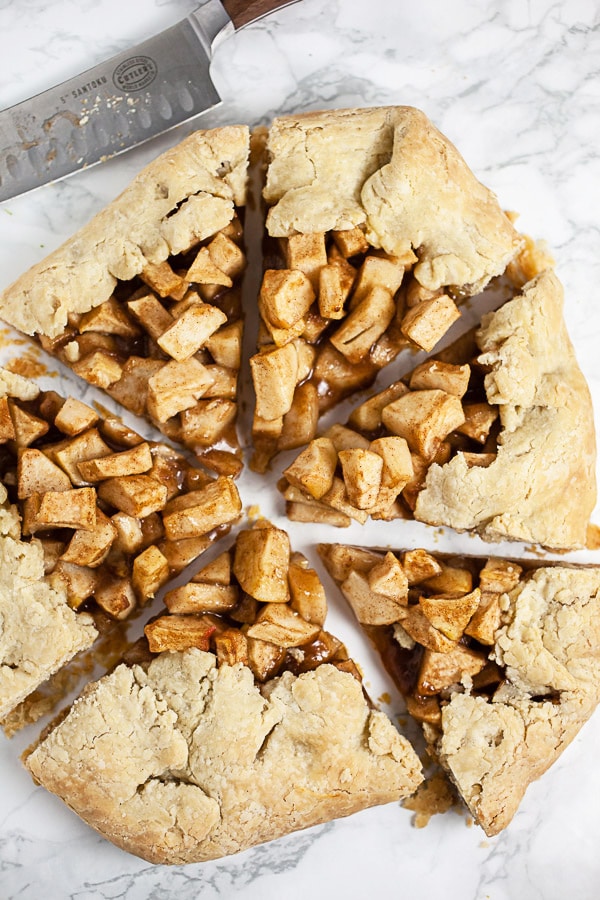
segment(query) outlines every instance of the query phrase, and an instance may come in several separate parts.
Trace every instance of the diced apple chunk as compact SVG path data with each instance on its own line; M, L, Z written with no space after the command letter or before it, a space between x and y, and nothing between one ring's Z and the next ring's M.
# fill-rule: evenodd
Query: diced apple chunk
M319 499L331 489L337 464L337 451L332 441L328 438L315 438L308 446L283 473L287 480L310 494L314 499Z
M23 510L23 533L29 534L50 528L70 528L91 531L96 527L96 491L92 488L80 488L62 491L49 491L42 494L33 494L25 500Z
M263 419L270 421L281 417L287 413L292 406L295 388L297 383L298 361L297 351L294 345L290 343L278 348L256 354L250 359L250 364L256 397L256 414Z
M250 626L247 633L248 637L265 641L286 649L301 646L313 640L320 633L320 626L306 622L286 604L276 603L268 603L261 610L254 624Z
M408 578L398 558L392 552L387 552L384 558L368 572L367 578L370 589L376 593L388 597L396 602L404 605L408 604Z
M109 387L120 379L122 372L122 367L115 357L101 350L98 350L85 356L81 359L73 363L72 368L74 372L89 383L101 388L105 389Z
M25 448L19 451L17 467L17 474L18 496L20 500L30 496L34 493L43 493L47 491L57 492L70 490L72 485L68 475L58 466L45 456L42 451L30 448Z
M463 634L471 618L479 606L481 593L479 588L475 588L472 592L458 597L432 596L424 596L419 599L419 604L422 610L433 626L443 633L448 638L454 641L459 641Z
M410 391L385 407L382 411L382 421L392 433L405 438L412 450L429 461L433 458L445 437L464 423L464 412L459 398L439 390Z
M98 422L99 417L95 410L84 403L72 397L68 397L57 413L55 419L55 425L64 433L70 436L78 435L94 425Z
M160 653L166 651L182 651L193 647L205 651L209 649L211 637L216 630L214 623L208 618L204 616L188 615L165 615L146 625L144 631L148 640L149 648L152 653Z
M204 346L209 337L221 327L227 320L226 315L217 307L204 303L194 303L187 308L161 335L157 340L158 345L170 356L175 360L180 361L186 360Z
M144 442L130 449L78 463L79 472L84 480L92 483L115 477L141 474L148 471L152 466L152 457L148 443Z
M374 591L371 587L366 575L356 570L351 570L341 585L341 589L360 623L366 625L388 625L399 621L405 613L405 601L403 597L393 598Z
M167 488L159 483L149 476L143 474L111 478L101 483L98 489L98 494L101 499L112 506L130 516L137 518L145 517L164 508L167 496Z
M116 537L117 530L112 522L101 510L96 509L96 523L93 530L76 530L61 558L66 562L93 568L98 567L105 560Z
M288 582L291 599L290 606L296 612L307 622L323 626L326 617L327 605L325 591L316 571L309 566L307 560L300 554L296 553L292 555L288 573Z
M384 287L373 287L359 304L348 315L330 339L334 347L351 363L358 363L367 357L372 346L382 334L386 331L396 312L396 306L392 294Z
M96 332L114 335L125 338L136 338L140 333L138 326L132 322L119 301L112 297L102 304L83 314L78 324L79 333Z
M226 630L215 636L214 641L218 665L228 665L232 666L238 664L248 665L249 661L248 648L248 641L244 633L232 628Z
M438 652L426 649L422 660L417 687L418 693L425 696L439 693L442 689L461 682L465 676L472 677L483 669L487 661L486 654L457 644L449 652Z
M402 559L402 565L408 580L409 585L417 584L426 580L442 572L442 567L436 558L421 548L404 552Z
M233 566L233 571L242 589L259 601L274 603L286 603L289 599L287 576L290 557L289 539L285 531L272 527L243 530L237 537Z
M170 575L168 560L155 545L151 545L134 558L132 566L131 583L139 603L143 605L149 599L166 583Z
M344 482L350 503L360 509L368 509L375 504L380 490L383 467L383 458L372 450L356 449L340 450L338 455L342 468Z
M141 279L150 287L163 298L170 296L173 292L177 292L182 286L183 279L173 271L168 261L166 261L157 264L149 263L146 264L140 275Z
M319 272L322 266L327 265L327 257L325 245L325 234L321 232L314 233L300 233L292 235L287 239L285 248L287 268L301 271L309 278L316 290L318 286Z
M209 284L220 285L226 287L231 287L233 283L231 277L222 270L212 259L207 247L202 247L197 254L191 266L186 273L186 280L194 284Z
M289 329L305 316L315 299L315 294L310 281L304 273L298 270L284 269L277 270L269 269L264 272L259 298L261 313L267 321L278 328Z
M197 583L192 582L167 592L164 599L165 604L171 613L216 613L229 611L235 606L238 600L238 590L236 586L228 585Z
M147 406L149 414L159 422L163 423L176 414L195 405L197 401L213 383L214 379L206 367L193 358L183 361L174 360L167 363L155 374L148 379L148 395Z
M454 301L448 296L444 294L432 299L422 301L407 311L402 321L401 330L407 337L424 350L430 352L456 320L460 317L460 313Z
M140 323L148 334L155 340L169 328L173 321L173 317L153 294L147 294L127 302L127 307Z
M44 420L23 409L9 400L9 407L13 425L14 439L18 448L27 447L36 441L48 432L49 428L48 423Z
M409 385L411 390L418 390L435 389L442 390L449 394L462 398L468 389L471 372L469 364L457 365L434 359L430 359L415 368L411 374Z
M184 497L190 505L182 507L177 503L178 497L168 503L163 513L163 520L167 538L171 541L199 537L224 524L231 524L241 513L241 499L233 481L226 477L219 477L217 481L198 491Z

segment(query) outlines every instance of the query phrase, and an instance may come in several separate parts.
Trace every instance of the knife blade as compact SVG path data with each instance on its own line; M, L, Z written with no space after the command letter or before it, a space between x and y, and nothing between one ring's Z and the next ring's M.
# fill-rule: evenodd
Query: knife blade
M178 23L155 36L42 93L0 112L0 203L119 154L218 106L221 100L210 78L210 63L215 47L237 29L297 0L207 0Z

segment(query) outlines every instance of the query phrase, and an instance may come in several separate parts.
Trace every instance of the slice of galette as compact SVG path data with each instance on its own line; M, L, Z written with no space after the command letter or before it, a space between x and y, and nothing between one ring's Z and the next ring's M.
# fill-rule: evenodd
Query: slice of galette
M372 805L393 801L413 793L423 778L416 753L383 713L373 710L365 695L358 672L339 641L323 629L327 601L319 578L300 554L291 553L287 534L263 521L239 534L234 549L219 555L189 583L166 594L169 611L145 627L150 651L135 664L123 664L86 690L63 719L27 757L26 764L36 781L59 796L90 825L119 846L154 863L188 863L217 858Z
M547 269L525 285L521 293L484 318L478 332L468 334L353 410L346 426L335 425L309 445L284 472L283 490L290 518L344 525L352 519L411 517L427 523L478 532L484 539L532 541L558 550L585 547L587 525L596 500L595 466L596 452L592 407L588 387L577 363L562 315L563 291L555 274Z
M17 280L0 296L0 317L26 334L35 335L43 347L91 384L104 390L130 411L146 418L166 435L194 451L219 474L236 474L241 466L235 427L242 333L240 278L245 265L241 208L245 204L249 129L239 126L196 132L147 166L121 194L68 241Z
M528 786L549 768L590 717L600 698L600 568L535 563L496 558L445 557L422 550L382 552L338 545L321 545L318 552L383 659L383 663L403 694L410 714L421 723L431 752L447 772L477 823L491 836L509 825Z
M241 503L233 478L222 476L216 479L192 464L169 445L145 440L115 418L103 417L81 401L40 390L33 382L0 368L0 551L3 561L0 588L0 720L78 651L91 646L97 634L92 616L122 620L149 601L165 583L203 552L240 515Z
M250 360L256 396L253 468L264 471L275 452L303 445L314 436L319 415L344 397L372 383L378 371L407 347L431 350L460 315L457 303L482 291L492 278L501 275L524 243L492 193L477 180L455 148L418 110L408 107L324 111L275 119L268 134L266 183L263 194L268 207L262 284L258 304L261 319L258 353Z

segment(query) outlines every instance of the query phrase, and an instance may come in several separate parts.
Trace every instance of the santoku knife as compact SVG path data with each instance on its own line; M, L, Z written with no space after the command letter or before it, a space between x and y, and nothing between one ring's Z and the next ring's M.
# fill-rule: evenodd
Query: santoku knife
M239 28L295 0L207 0L193 12L171 28L69 80L8 109L0 111L0 202L104 160L133 147L217 106L220 98L211 80L209 71L211 56L216 44Z

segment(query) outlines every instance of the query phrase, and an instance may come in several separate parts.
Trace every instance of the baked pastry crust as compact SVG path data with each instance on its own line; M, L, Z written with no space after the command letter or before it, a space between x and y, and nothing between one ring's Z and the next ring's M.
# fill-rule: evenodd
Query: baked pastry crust
M445 285L469 285L469 293L480 291L491 278L503 272L523 241L499 206L496 197L476 179L452 143L433 126L423 112L411 107L383 107L371 109L340 109L276 118L270 128L268 142L270 160L263 196L271 206L267 218L267 230L272 237L346 229L365 224L368 242L394 256L405 257L414 248L419 258L413 273L422 286L434 291Z
M187 863L213 859L374 804L396 800L413 792L422 779L420 763L409 743L400 736L384 714L370 710L358 681L328 665L296 677L289 672L258 689L249 669L242 665L216 667L214 655L193 649L180 653L162 653L146 669L122 665L86 690L63 721L46 737L25 761L36 781L55 793L95 829L121 847L154 863Z
M491 369L485 378L485 390L490 403L498 406L501 425L497 456L489 468L469 467L460 453L443 466L434 464L429 468L424 489L418 495L414 518L435 525L445 525L460 530L477 530L484 539L494 541L509 539L536 542L555 549L575 549L585 546L587 525L596 500L595 462L596 456L595 432L590 392L577 362L563 317L563 288L553 271L547 269L526 285L522 293L496 311L485 316L475 339L482 352L479 361Z
M5 487L0 483L0 719L4 718L12 709L74 656L78 652L91 646L97 636L92 617L85 613L76 614L68 605L65 591L50 586L44 577L44 565L42 548L40 543L22 541L19 516L15 507L9 504ZM0 397L16 397L23 400L33 399L39 391L32 382L4 370L0 370Z
M509 825L528 787L553 764L594 711L600 699L600 567L578 567L558 564L538 567L524 573L514 588L499 595L500 616L486 658L501 669L500 682L491 695L478 689L470 676L458 676L455 684L443 696L439 721L422 716L424 734L433 752L454 783L476 821L490 837ZM361 563L365 572L382 562L383 553L338 545L322 545L318 548L326 567L352 603L348 577ZM367 633L372 638L400 689L411 699L414 661L397 660L388 645L398 646L395 631L363 623ZM437 561L451 565L454 559L440 556ZM408 622L399 607L399 624ZM400 559L401 551L394 551L395 558ZM443 660L444 651L434 655Z
M438 756L476 820L489 835L495 835L510 823L529 784L541 776L561 754L593 712L600 699L600 568L572 568L559 566L538 569L530 579L509 593L504 625L497 634L493 654L498 663L506 667L507 682L495 695L492 702L466 694L455 694L442 712L442 734L436 744Z
M234 205L244 204L249 136L248 127L232 126L208 131L198 131L145 167L127 188L74 236L15 281L0 297L0 314L5 321L29 335L38 334L53 338L64 330L70 313L84 313L108 300L119 280L129 280L140 274L147 263L157 264L187 248L193 239L202 240L226 226L234 217Z

